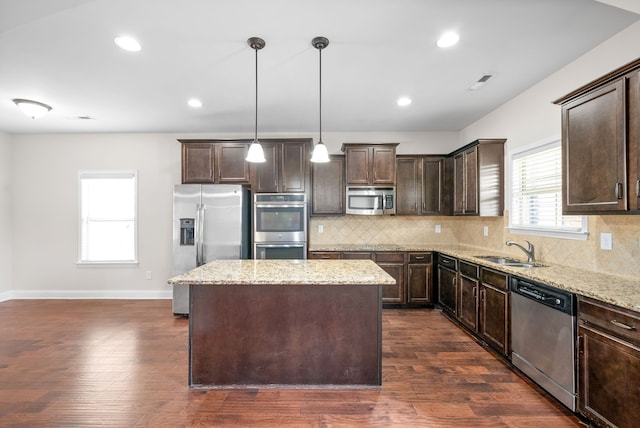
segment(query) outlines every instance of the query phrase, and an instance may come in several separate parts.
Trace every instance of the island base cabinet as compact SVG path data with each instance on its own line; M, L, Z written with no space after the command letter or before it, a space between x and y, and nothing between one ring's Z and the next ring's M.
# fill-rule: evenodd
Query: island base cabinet
M243 387L259 385L294 385L381 386L381 286L369 285L224 285L220 286L190 285L190 338L189 384L193 387Z

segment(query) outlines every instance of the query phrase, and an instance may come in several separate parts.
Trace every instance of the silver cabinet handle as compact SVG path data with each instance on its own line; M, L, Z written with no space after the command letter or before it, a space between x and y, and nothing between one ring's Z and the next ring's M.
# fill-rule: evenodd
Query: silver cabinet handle
M615 190L616 198L618 199L622 199L622 183L618 182L616 184Z
M639 178L636 182L636 193L637 197L639 197L640 199L640 180Z
M632 331L632 330L636 330L635 326L630 326L626 324L619 322L615 320L610 320L611 323L616 326L624 329Z

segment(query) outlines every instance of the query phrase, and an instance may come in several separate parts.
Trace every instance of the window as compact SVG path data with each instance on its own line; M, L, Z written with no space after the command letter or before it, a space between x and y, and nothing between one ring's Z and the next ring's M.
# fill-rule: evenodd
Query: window
M88 171L79 173L79 248L78 263L137 263L137 173L133 171L116 171L110 172Z
M556 139L552 143L543 144L531 149L521 151L512 155L511 164L511 195L510 228L512 232L578 239L586 239L587 225L585 216L562 216L562 161L560 141Z

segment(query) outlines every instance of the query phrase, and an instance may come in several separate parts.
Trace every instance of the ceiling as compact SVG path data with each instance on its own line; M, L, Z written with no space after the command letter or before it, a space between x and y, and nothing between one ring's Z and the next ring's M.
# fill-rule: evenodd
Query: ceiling
M322 131L458 131L639 19L640 15L604 3L621 5L632 0L331 0L317 1L291 0L0 0L0 132L17 133L198 132L253 133L255 116L255 53L247 44L248 37L259 36L266 40L266 47L258 52L258 132L316 132L319 124L319 53L310 43L315 36L326 36L331 42L322 53ZM15 98L34 99L51 105L54 109L43 118L32 120L20 112L11 100ZM137 53L122 51L112 40L122 34L136 36L143 48ZM460 33L460 42L449 50L436 47L436 39L448 29ZM487 72L495 76L477 91L466 89ZM189 108L185 102L193 96L205 103L201 109ZM395 104L400 95L412 97L412 104L401 108Z

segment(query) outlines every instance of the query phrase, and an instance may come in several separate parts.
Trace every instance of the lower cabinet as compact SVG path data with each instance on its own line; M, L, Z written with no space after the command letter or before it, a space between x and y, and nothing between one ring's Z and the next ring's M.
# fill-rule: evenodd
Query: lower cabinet
M578 302L578 410L597 426L628 427L636 427L640 418L640 314L580 296Z
M381 251L376 252L364 251L311 251L307 254L309 259L371 259L396 280L396 284L383 287L382 303L390 307L405 306L424 306L433 304L433 261L431 252Z
M483 267L481 268L480 283L479 308L479 334L482 339L497 351L506 356L509 354L509 322L510 318L509 307L509 288L508 275L504 273L491 270Z
M457 280L458 260L441 254L438 255L438 302L442 309L455 317L458 311L458 293Z
M479 270L479 266L462 261L459 261L459 307L457 317L461 323L474 332L478 332L478 313L480 289Z

